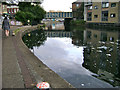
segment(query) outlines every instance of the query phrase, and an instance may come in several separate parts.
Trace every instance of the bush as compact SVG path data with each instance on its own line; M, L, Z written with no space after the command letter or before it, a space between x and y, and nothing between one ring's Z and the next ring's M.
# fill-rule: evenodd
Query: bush
M69 23L72 25L85 25L85 21L83 20L73 20Z

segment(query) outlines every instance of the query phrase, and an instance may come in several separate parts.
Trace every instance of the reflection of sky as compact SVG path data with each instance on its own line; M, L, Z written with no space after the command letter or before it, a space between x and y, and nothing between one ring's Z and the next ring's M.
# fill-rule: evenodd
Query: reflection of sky
M57 73L62 77L72 84L77 87L81 87L81 85L85 84L85 87L108 87L110 86L105 83L104 83L99 80L98 80L91 76L92 73L86 69L82 67L83 59L83 49L85 48L81 47L78 47L72 44L72 39L70 38L47 38L47 40L44 45L43 45L38 48L34 47L34 54L44 62L42 63L44 63L50 68ZM89 79L93 80L91 82ZM93 82L95 80L97 81ZM102 83L101 84L101 85L98 84ZM90 85L93 84L92 86ZM76 81L73 81L74 80Z

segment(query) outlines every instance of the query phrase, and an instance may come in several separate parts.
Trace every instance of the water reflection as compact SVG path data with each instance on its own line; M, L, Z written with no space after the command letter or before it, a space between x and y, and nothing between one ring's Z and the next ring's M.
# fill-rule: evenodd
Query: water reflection
M83 66L93 72L99 75L95 76L96 77L107 82L108 82L114 86L120 86L120 57L119 59L120 55L120 32L104 31L93 30L87 29L88 30L84 31L85 35L84 42L87 47L84 50L84 61Z
M45 30L64 30L65 29L64 24L64 22L53 22L55 23L51 22L47 22L49 23L46 23L46 27L47 29Z
M50 68L58 74L63 78L69 82L74 86L79 88L107 88L111 87L120 86L120 37L120 32L116 31L112 32L113 31L104 31L88 29L84 30L79 29L74 29L71 31L44 31L40 31L40 30L32 32L29 34L31 35L27 34L23 37L23 40L28 47L33 50L34 50L34 54L41 60Z
M27 34L22 37L24 38L22 38L24 43L26 44L28 48L33 49L33 47L39 47L39 46L44 44L44 41L48 38L45 36L45 32L42 30L35 30L35 31L28 33Z

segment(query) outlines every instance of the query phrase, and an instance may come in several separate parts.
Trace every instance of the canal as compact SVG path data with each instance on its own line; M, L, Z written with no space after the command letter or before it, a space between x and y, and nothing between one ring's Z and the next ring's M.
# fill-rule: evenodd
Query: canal
M23 40L30 50L36 56L45 64L51 69L64 79L75 87L78 88L108 88L119 87L120 85L120 31L112 30L104 30L90 29L78 26L74 27L67 27L67 30L60 22L60 27L59 24L52 24L50 30L38 30L28 33L27 34L23 36ZM61 28L59 30L58 26L59 27Z

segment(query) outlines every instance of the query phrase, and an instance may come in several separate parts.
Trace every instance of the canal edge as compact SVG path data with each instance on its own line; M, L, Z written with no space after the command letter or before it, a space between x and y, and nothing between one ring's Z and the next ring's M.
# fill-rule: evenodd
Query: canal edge
M18 46L20 50L20 51L24 53L25 58L27 58L27 60L25 60L26 65L27 65L30 70L30 71L33 75L34 78L35 76L36 82L38 82L45 81L49 83L50 83L51 87L54 88L76 88L72 86L72 85L62 78L57 74L49 68L40 60L32 53L24 43L22 39L22 35L23 36L27 33L28 33L37 29L37 26L31 26L26 28L22 27L21 31L18 32L16 36L15 36L17 41L15 42L18 42ZM29 57L32 57L32 59L29 59ZM34 60L35 62L32 61ZM54 79L56 80L53 80Z

